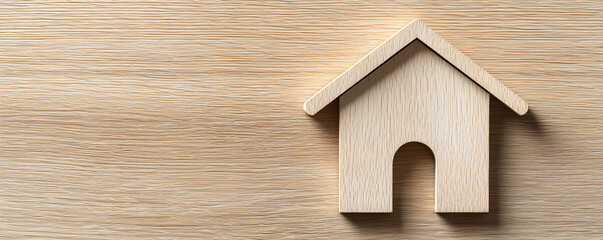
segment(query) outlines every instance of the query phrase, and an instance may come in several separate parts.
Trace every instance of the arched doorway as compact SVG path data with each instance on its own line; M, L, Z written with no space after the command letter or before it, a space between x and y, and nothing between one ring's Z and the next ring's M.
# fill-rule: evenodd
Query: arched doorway
M418 142L410 142L401 146L396 152L393 158L393 212L405 212L405 215L413 214L410 212L420 212L427 213L432 212L434 207L435 171L435 157L432 150L425 144Z

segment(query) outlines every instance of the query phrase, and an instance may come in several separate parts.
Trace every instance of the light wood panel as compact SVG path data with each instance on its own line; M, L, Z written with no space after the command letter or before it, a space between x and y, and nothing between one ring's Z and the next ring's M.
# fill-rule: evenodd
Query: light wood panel
M404 49L374 71L340 97L339 140L339 211L348 213L365 212L392 212L392 170L394 155L401 146L410 142L419 142L428 146L433 152L436 160L435 177L435 212L488 212L488 176L489 104L490 94L418 40L414 41Z
M421 1L280 2L150 1L71 2L55 1L2 2L0 18L0 197L0 236L6 238L117 239L179 238L224 239L251 238L375 239L428 238L559 238L600 239L602 226L603 136L602 30L600 1L533 1L497 3ZM529 103L530 111L520 118L495 99L490 100L490 214L433 214L434 162L426 147L419 145L404 146L394 157L394 213L374 215L343 215L337 212L338 103L331 104L312 118L300 110L305 100L415 17L419 19Z

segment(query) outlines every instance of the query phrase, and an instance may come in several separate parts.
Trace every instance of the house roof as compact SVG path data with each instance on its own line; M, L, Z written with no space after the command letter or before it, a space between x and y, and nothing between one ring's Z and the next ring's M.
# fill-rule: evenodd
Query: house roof
M419 20L415 19L400 30L357 62L351 67L329 83L305 102L303 108L306 113L310 115L314 115L323 108L348 90L410 43L417 39L426 45L492 95L494 96L518 114L523 116L528 110L528 105L523 99L505 86L490 74L429 28Z

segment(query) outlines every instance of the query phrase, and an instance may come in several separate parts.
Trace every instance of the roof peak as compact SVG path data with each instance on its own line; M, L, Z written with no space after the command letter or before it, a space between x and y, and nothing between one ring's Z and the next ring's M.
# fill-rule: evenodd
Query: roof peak
M528 109L527 103L520 97L501 83L495 78L416 18L370 52L307 100L304 104L303 108L306 113L310 115L314 115L328 104L336 99L346 91L360 81L374 70L412 42L417 39L427 46L467 76L518 114L522 115L526 113Z

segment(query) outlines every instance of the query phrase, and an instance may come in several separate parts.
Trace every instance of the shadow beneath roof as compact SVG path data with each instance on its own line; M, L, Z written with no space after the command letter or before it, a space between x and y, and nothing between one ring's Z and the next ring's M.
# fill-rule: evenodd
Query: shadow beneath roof
M318 112L313 116L307 116L313 119L318 123L320 127L328 136L330 138L334 137L334 138L338 139L339 129L339 101L335 100L327 105L322 110Z

